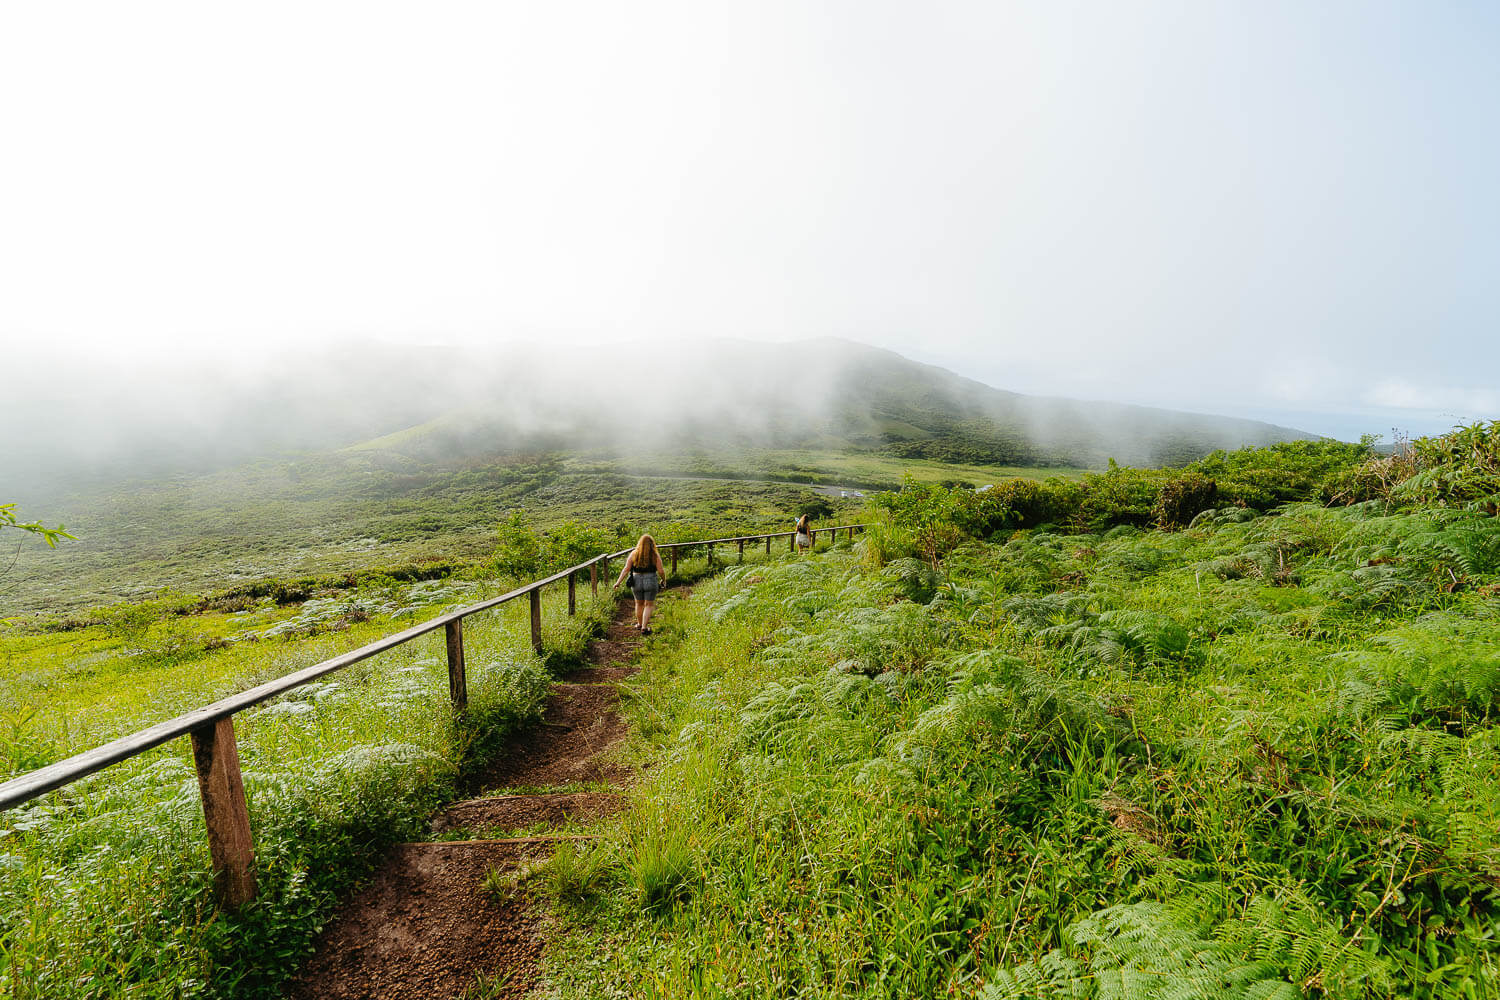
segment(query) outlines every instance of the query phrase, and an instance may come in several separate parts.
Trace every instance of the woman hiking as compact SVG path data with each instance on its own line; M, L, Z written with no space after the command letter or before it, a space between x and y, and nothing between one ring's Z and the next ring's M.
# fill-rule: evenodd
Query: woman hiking
M635 602L635 621L632 625L646 635L652 634L649 623L653 613L656 598L666 574L665 568L654 540L649 534L642 534L633 552L627 557L623 570L613 586L618 587L628 579Z
M812 550L812 540L809 514L803 514L795 524L795 544L798 550Z

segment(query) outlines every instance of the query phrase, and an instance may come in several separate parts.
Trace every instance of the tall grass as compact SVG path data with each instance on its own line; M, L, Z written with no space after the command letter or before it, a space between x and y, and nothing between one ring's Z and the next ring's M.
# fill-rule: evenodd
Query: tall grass
M343 891L371 868L387 844L419 836L433 807L453 794L458 774L492 754L507 730L540 712L552 666L575 662L613 605L590 600L584 587L577 618L566 616L565 595L556 587L544 597L544 657L531 651L524 600L467 620L465 631L470 707L461 722L450 712L441 632L412 642L235 717L253 832L260 897L238 913L220 913L213 905L202 816L187 741L175 741L0 817L0 995L17 998L130 997L274 997L299 964ZM336 619L345 631L318 632L316 608L245 613L232 626L262 638L184 655L145 638L129 645L102 627L66 634L54 645L24 636L6 645L8 694L25 707L5 739L12 770L24 770L359 644L410 622L380 611ZM224 619L187 619L185 627L223 631ZM446 600L472 601L475 591L448 592ZM412 611L426 616L442 608L440 600ZM300 616L308 628L277 629Z
M556 996L595 996L599 981L620 982L619 994L668 997L1483 997L1500 995L1500 638L1500 567L1490 552L1500 521L1451 508L1289 505L1264 514L1220 508L1183 531L1029 529L952 546L934 568L915 533L894 526L821 558L731 570L668 611L631 703L651 765L611 851L619 878L601 878L562 911L579 932L556 948L549 969Z

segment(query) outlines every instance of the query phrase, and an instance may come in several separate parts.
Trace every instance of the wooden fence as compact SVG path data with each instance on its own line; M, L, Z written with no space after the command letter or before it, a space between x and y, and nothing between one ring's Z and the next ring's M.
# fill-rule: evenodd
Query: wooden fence
M358 648L0 784L0 811L24 803L184 735L190 739L203 807L217 894L222 905L233 908L252 900L256 894L250 821L241 775L233 718L239 712L440 628L445 631L451 705L456 714L467 709L467 687L464 662L463 619L524 596L529 599L532 646L541 653L541 588L566 580L569 616L575 613L577 577L587 569L592 593L597 596L601 576L608 582L609 563L630 554L631 548L601 555L501 595L437 617ZM681 550L705 548L711 566L716 546L735 544L742 562L746 544L763 542L769 555L775 538L789 538L789 548L796 548L793 531L663 544L658 548L668 553L674 573ZM825 534L836 540L841 530L851 537L865 525L845 525L813 530L812 541Z

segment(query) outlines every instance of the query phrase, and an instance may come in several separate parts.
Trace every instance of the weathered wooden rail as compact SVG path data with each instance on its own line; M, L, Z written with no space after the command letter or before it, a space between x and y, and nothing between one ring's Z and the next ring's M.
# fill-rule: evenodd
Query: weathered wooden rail
M368 644L0 784L0 811L19 805L178 738L189 737L196 768L218 898L225 907L239 907L256 896L253 847L247 802L243 787L233 720L236 714L334 672L441 628L445 631L451 705L456 714L467 709L467 686L464 662L463 619L524 596L529 599L531 640L535 650L542 652L541 590L548 585L566 581L569 615L575 614L577 576L587 569L592 593L597 596L601 575L608 579L610 561L629 555L631 548L603 554L508 592L434 618ZM735 544L742 562L746 543L764 542L767 555L776 538L789 538L789 548L796 548L793 531L661 544L658 549L669 552L674 573L681 550L705 549L711 566L716 546ZM825 534L836 540L841 530L851 537L866 526L858 524L813 530L812 541Z

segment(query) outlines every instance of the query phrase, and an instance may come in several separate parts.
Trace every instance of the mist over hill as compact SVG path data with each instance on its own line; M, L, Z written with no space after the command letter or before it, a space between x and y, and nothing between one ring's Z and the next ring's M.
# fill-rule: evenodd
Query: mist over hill
M508 454L558 450L589 452L628 463L656 453L728 454L749 449L815 448L969 464L1101 467L1111 458L1134 465L1179 464L1214 450L1313 436L1295 429L1247 420L1135 406L1023 395L994 388L891 352L832 338L782 344L716 340L669 346L642 344L555 353L535 348L477 353L471 349L358 342L304 356L208 366L180 360L132 371L82 358L0 399L0 421L13 431L0 440L0 463L6 495L32 504L73 486L223 469L252 460L329 452L416 463L462 464Z
M1112 458L1126 465L1182 465L1218 448L1234 448L1316 437L1303 431L1249 420L1128 405L1025 395L996 389L941 368L915 363L890 352L834 341L819 345L841 359L835 419L854 444L906 457L1012 465L1100 467Z
M1129 465L1188 461L1212 450L1303 437L1298 431L1245 421L1152 409L1017 395L862 344L827 339L778 345L719 340L674 346L628 345L569 353L357 344L296 359L252 357L207 368L179 360L150 369L77 363L35 384L29 405L20 392L0 402L8 434L0 435L0 499L19 502L23 517L64 524L78 537L56 550L22 544L0 583L0 611L78 606L143 596L164 585L196 593L247 579L397 565L415 558L474 558L493 548L495 526L519 513L541 527L571 519L585 524L697 525L710 533L733 533L752 523L779 524L787 512L817 496L842 504L840 493L898 488L906 474L920 481L996 482L1007 476L1103 467L1111 457Z

